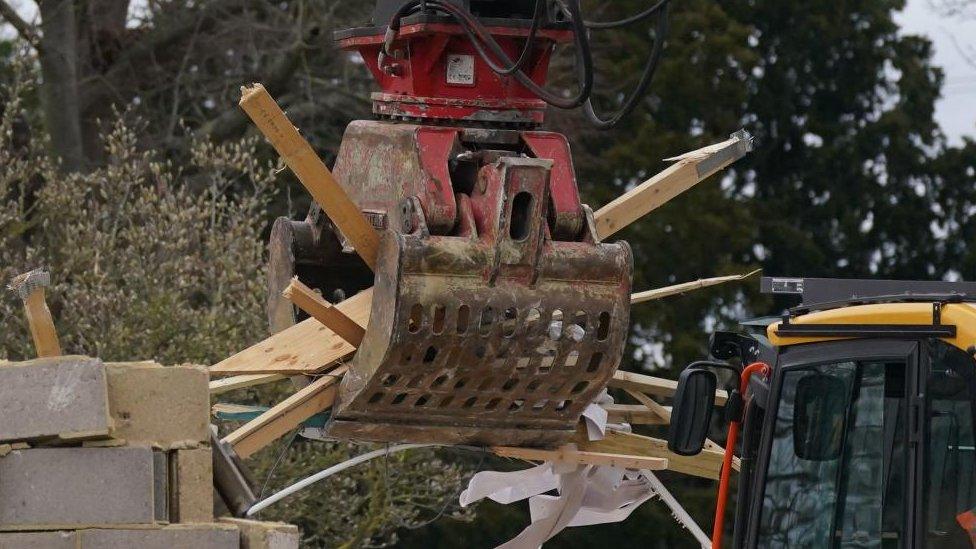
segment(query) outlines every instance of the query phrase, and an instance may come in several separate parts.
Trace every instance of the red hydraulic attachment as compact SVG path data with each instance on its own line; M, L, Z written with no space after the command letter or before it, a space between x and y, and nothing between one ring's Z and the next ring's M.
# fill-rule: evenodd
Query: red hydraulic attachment
M724 523L735 445L736 445L741 423L741 418L734 418L729 426L721 475L712 538L712 549L721 549L724 529ZM770 369L766 363L756 362L746 367L740 375L739 393L744 396L746 394L751 376L757 372L768 377Z
M352 252L332 225L314 208L305 222L281 221L276 256L284 266L276 280L290 280L289 266L326 296L342 298L372 285L374 291L369 326L342 382L327 433L337 438L383 442L402 441L455 444L557 446L573 439L582 411L604 390L618 366L628 337L633 257L627 242L600 242L591 210L581 204L569 144L563 135L538 130L547 104L515 77L496 74L479 54L464 29L450 18L432 12L405 15L390 33L384 16L374 14L374 25L336 33L342 48L359 52L382 90L372 95L374 112L381 120L358 120L347 126L332 173L382 237L374 273L349 266ZM529 46L523 70L537 86L544 86L554 45L576 38L569 26L554 20L540 25L532 41L532 20L486 16L479 19L497 44L512 58Z
M475 126L488 123L493 127L533 127L543 123L546 104L515 78L496 74L478 54L475 47L458 24L423 20L412 24L408 19L400 29L393 44L394 57L380 62L385 40L385 27L351 29L336 34L343 49L359 52L382 91L372 94L374 113L384 118L442 123L466 122ZM531 45L533 52L524 71L537 85L545 86L552 52L556 44L571 41L574 35L571 30L558 28L542 28ZM487 27L491 35L511 58L517 58L530 31L525 27L499 25Z

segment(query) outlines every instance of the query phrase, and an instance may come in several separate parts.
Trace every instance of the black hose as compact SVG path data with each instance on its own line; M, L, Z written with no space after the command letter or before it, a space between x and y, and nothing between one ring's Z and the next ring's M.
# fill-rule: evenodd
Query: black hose
M659 4L651 9L656 11L658 7L663 7L659 14L656 27L654 45L646 63L639 82L634 90L625 101L622 107L605 120L595 112L591 97L587 99L584 108L588 119L597 129L608 130L617 126L623 118L631 113L643 99L652 81L657 69L663 50L669 28L668 13L670 0L662 0Z
M660 0L658 3L644 11L630 17L621 20L604 22L584 21L586 27L592 29L611 29L626 26L646 19L655 14L661 8L668 4L669 0Z
M536 4L531 28L529 34L526 39L522 50L518 59L511 67L499 69L494 71L500 75L507 76L521 70L530 57L539 28L540 29L545 9L544 0L536 0Z

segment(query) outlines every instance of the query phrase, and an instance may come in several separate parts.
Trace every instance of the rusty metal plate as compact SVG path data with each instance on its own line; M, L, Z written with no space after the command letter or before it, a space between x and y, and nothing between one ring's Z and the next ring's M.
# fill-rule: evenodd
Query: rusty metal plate
M619 364L628 329L632 256L627 243L542 242L534 267L534 283L495 272L484 274L497 258L496 248L470 238L403 235L388 231L382 241L370 324L364 341L342 383L336 418L329 427L330 436L376 441L403 441L460 444L550 446L570 440L582 413L607 384Z

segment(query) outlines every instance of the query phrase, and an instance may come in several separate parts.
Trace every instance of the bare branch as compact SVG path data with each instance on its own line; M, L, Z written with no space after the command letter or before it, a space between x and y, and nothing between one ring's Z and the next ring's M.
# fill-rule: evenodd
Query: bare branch
M40 39L35 26L22 18L10 4L3 0L0 0L0 16L10 24L18 33L18 34L35 48L39 50Z

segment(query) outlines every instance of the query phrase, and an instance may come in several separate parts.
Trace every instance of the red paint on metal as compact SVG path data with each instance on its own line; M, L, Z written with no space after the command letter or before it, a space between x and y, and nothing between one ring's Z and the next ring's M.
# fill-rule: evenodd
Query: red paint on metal
M339 41L344 49L358 51L382 90L381 94L373 95L375 113L388 116L406 116L423 119L475 120L537 125L542 122L546 105L514 77L498 75L486 64L459 25L439 23L421 23L402 27L393 46L395 56L386 60L386 70L379 66L379 55L384 43L384 33L348 38ZM545 85L554 44L572 40L572 31L543 29L538 34L530 61L524 70L538 85ZM510 58L517 59L521 51L529 29L512 27L490 27L489 31ZM473 64L473 82L448 82L448 61L457 56L470 57Z
M569 143L563 135L549 132L523 132L522 137L535 157L553 161L549 184L553 219L553 237L559 240L574 240L583 231L584 219Z

